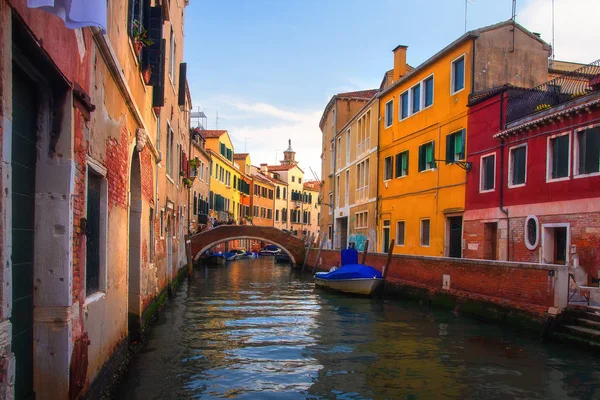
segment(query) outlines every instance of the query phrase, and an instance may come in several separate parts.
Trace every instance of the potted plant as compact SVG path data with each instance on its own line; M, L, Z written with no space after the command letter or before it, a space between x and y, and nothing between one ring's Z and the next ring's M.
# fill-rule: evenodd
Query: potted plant
M190 167L190 177L196 177L197 175L197 169L200 165L200 161L196 156L195 158L189 161Z
M192 181L191 180L187 178L183 178L182 182L184 186L184 187L189 188L191 187L192 183Z
M152 74L152 69L150 65L148 65L142 72L145 84L148 84L151 78Z
M141 22L137 20L133 20L132 32L134 49L137 55L139 56L143 48L143 47L152 45L154 42L148 38L147 30L143 26Z

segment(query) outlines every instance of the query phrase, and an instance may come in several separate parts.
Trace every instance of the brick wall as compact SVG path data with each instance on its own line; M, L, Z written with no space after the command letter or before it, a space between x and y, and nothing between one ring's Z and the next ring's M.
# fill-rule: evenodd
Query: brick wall
M84 137L85 122L84 117L78 109L74 107L74 147L75 173L74 182L75 188L73 198L73 226L74 230L73 241L73 281L72 294L74 303L78 301L81 287L86 282L80 282L80 277L83 276L81 269L85 264L85 260L80 260L81 220L86 214L86 180L87 168L86 157L88 144Z
M108 139L106 143L106 161L108 188L109 213L113 206L118 206L126 210L127 204L127 192L128 190L127 181L129 174L128 167L129 163L128 152L129 147L128 144L129 134L126 126L123 120L121 127L121 134L119 140L112 138Z
M424 289L432 295L438 292L445 292L458 297L489 302L521 310L538 316L546 313L549 307L553 307L555 302L555 277L549 277L549 270L554 271L562 267L532 264L435 257L393 255L387 279L393 283ZM319 270L327 270L340 261L339 252L332 250L321 250ZM373 253L368 255L366 263L380 270L386 261L387 254ZM442 289L443 275L450 275L450 290ZM309 257L308 266L314 265L317 253L317 249L312 249Z
M140 167L141 178L142 196L143 200L150 202L152 205L154 200L153 167L152 156L147 145L140 154L140 158L141 168Z
M541 235L543 234L542 224L563 223L569 224L571 245L576 246L580 264L590 276L597 277L600 266L600 212L553 215L537 215L539 223L539 237L538 245L533 251L526 248L524 232L526 217L510 218L508 241L509 261L539 263L539 254L542 243ZM467 248L464 253L465 257L480 259L484 258L485 238L483 221L465 221L464 228L464 237L467 243ZM498 241L504 240L498 233ZM477 244L469 249L468 244Z

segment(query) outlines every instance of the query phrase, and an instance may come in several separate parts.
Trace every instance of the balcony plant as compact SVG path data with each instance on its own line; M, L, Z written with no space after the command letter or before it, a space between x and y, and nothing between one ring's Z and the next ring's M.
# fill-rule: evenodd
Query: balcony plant
M183 178L182 183L184 187L189 188L192 186L192 180L191 180L187 178Z
M190 167L190 177L196 177L197 175L197 170L200 165L200 161L196 156L195 158L189 161Z
M132 33L134 49L137 55L139 56L141 52L144 47L152 45L154 42L148 38L148 33L141 22L137 20L133 20Z

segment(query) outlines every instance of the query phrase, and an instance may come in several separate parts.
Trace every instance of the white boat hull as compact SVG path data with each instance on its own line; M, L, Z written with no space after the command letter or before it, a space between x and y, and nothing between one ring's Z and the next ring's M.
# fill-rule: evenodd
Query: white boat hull
M315 276L315 283L316 285L343 292L364 295L370 295L382 285L383 279L378 278L358 279L330 280L320 279L317 272Z

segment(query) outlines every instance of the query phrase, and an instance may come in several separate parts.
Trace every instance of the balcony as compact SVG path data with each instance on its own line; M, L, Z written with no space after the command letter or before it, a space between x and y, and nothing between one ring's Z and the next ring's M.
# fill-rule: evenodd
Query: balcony
M536 87L522 92L514 97L509 98L507 108L506 123L509 124L517 120L536 114L578 98L589 94L600 89L600 59L592 63L554 79Z

